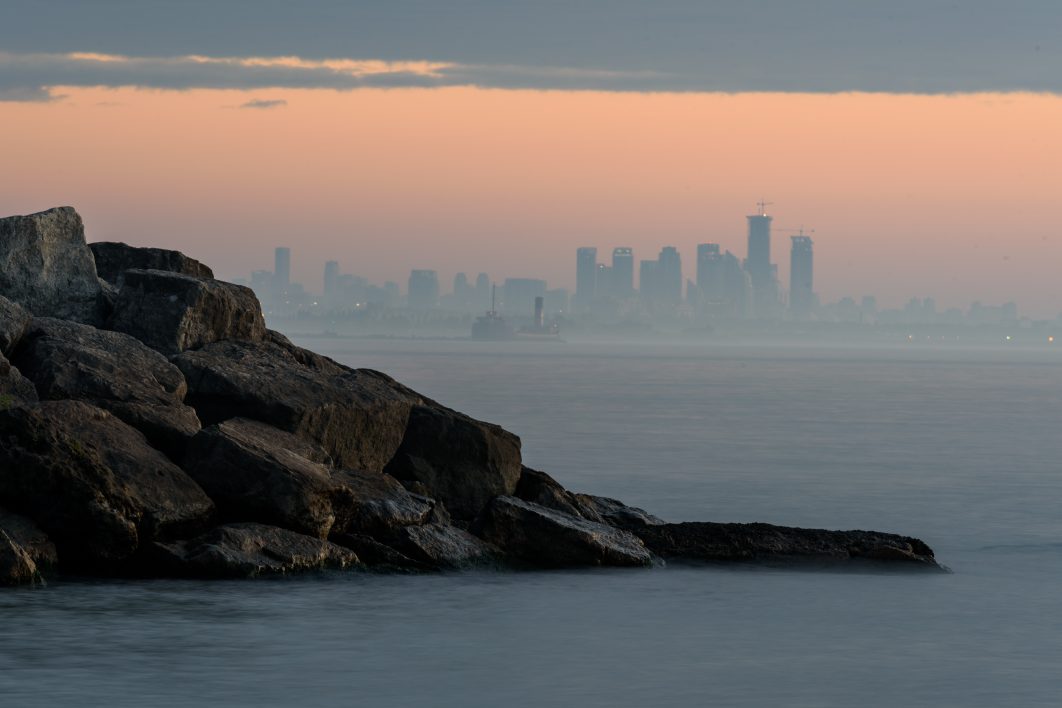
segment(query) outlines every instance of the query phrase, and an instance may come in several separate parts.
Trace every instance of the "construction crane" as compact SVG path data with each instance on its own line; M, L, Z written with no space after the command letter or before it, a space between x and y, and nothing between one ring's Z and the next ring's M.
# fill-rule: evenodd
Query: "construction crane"
M765 208L769 205L773 205L773 203L764 201L761 197L761 199L757 204L759 216L766 216Z
M805 228L802 226L798 228L783 228L773 229L773 231L783 233L793 233L799 236L803 237L815 233L815 229L812 229L805 231Z

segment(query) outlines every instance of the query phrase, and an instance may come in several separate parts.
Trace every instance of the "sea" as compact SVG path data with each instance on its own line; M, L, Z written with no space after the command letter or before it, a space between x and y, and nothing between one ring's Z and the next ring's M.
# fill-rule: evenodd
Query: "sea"
M257 581L53 581L47 588L0 591L0 704L5 708L71 706L395 707L671 706L1062 706L1062 347L976 347L918 342L890 345L608 341L526 342L301 337L297 342L354 366L378 369L449 406L504 426L522 436L525 464L546 471L570 489L614 497L670 520L755 521L822 528L882 530L916 536L931 544L949 574L814 571L743 566L682 566L649 569L516 572L478 571L419 576L338 573Z

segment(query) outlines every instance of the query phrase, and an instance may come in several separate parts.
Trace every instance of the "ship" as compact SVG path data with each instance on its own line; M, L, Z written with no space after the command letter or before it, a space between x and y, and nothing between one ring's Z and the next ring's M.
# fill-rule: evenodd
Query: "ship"
M471 338L478 340L490 340L497 341L514 339L515 335L514 330L504 318L496 310L496 286L492 285L491 300L491 309L481 316L477 317L472 326Z

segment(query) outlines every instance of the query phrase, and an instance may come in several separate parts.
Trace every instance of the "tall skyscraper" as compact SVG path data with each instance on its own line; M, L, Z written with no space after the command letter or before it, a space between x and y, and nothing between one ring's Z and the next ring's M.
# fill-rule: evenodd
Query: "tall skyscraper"
M725 286L723 274L723 259L720 245L715 243L706 243L697 245L696 284L704 301L716 303L721 301L725 296Z
M629 297L633 292L634 261L632 248L626 247L618 247L613 249L612 256L612 266L610 276L612 295L619 298Z
M588 308L596 293L597 257L597 249L593 247L579 247L577 251L576 289L575 296L578 307L582 309Z
M658 259L658 265L660 293L661 299L671 304L679 304L682 299L682 288L683 280L682 276L681 257L676 248L672 246L666 246L661 249Z
M768 316L774 313L778 298L775 270L771 262L770 253L771 227L772 217L767 215L765 211L767 203L760 201L758 214L748 216L748 247L745 267L749 274L753 291L756 313L760 316Z
M276 247L275 255L274 281L278 290L283 291L287 289L290 283L290 275L291 255L290 248L286 247Z
M330 298L335 296L337 288L339 276L339 265L338 261L330 260L325 263L323 279L323 291L325 298Z
M789 307L791 312L797 316L806 316L814 309L815 299L813 288L813 243L811 237L802 235L792 236Z

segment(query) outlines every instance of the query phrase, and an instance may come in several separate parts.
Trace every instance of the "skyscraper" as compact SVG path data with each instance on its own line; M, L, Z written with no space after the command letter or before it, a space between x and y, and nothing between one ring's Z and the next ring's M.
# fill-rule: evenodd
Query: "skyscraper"
M811 237L802 235L792 236L789 307L791 312L797 316L807 316L814 308L813 275L813 243Z
M682 287L683 281L681 263L681 257L676 248L672 246L666 246L661 249L658 259L658 267L660 294L661 299L670 304L679 304L682 299Z
M778 298L774 267L771 262L770 255L771 226L772 218L765 213L766 202L760 201L758 214L748 216L748 247L745 267L749 274L753 291L756 313L760 316L768 316L774 313Z
M632 248L626 247L618 247L613 249L612 256L612 266L610 276L612 295L619 298L629 297L633 292L634 261Z
M275 256L274 281L278 291L283 291L287 289L290 283L290 275L291 255L290 248L286 247L275 247Z
M697 245L696 284L704 301L716 303L722 301L725 295L725 286L723 274L723 259L720 245L715 243L706 243Z
M408 304L411 309L428 309L433 307L437 304L439 295L439 285L436 270L412 270L408 284Z
M331 260L325 263L323 279L323 293L326 299L333 297L336 293L339 275L339 262Z
M596 293L597 257L597 249L593 247L579 247L577 251L576 289L575 296L578 308L587 310Z

